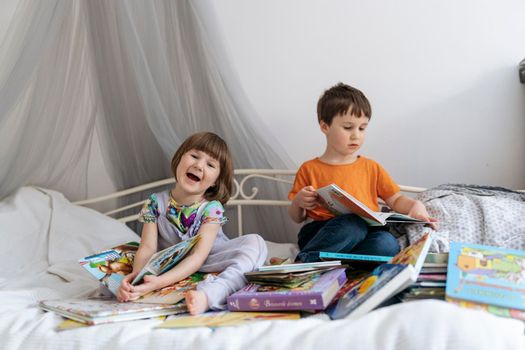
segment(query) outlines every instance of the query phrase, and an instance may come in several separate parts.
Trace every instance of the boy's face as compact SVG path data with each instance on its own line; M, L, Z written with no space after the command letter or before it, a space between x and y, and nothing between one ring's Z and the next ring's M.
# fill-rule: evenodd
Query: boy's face
M352 114L347 113L342 115L338 115L333 118L331 125L326 124L325 122L321 121L320 126L321 130L326 136L328 149L336 155L346 157L351 157L356 155L355 153L359 150L364 143L366 127L368 126L369 118L364 116L358 117Z

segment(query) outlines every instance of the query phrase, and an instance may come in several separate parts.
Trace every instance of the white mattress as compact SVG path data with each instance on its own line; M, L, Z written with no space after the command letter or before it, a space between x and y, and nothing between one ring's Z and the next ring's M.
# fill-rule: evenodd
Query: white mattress
M0 349L99 349L103 348L122 349L168 348L173 349L257 349L261 348L340 349L525 349L524 324L519 321L496 317L479 311L462 309L444 302L432 301L411 302L380 309L354 320L329 321L323 314L297 321L267 321L236 327L219 328L215 330L200 328L178 330L154 328L160 321L146 320L110 324L59 332L54 330L61 318L52 313L45 313L34 306L37 301L43 299L84 296L94 291L99 285L77 263L78 258L137 237L123 225L92 210L71 205L60 193L23 187L12 197L0 204L0 230L4 243L0 249L0 263L4 266L0 279ZM283 249L283 253L294 254L294 245L270 246L270 250Z

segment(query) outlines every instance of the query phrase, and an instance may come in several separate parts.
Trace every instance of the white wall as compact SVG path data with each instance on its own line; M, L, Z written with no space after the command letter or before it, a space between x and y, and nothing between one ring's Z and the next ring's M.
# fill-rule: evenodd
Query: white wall
M432 186L447 182L488 184L525 189L525 86L518 82L517 63L525 57L525 1L428 1L286 0L223 0L209 3L215 6L220 27L234 67L248 96L259 114L283 144L297 164L323 153L325 142L323 136L318 130L315 108L318 97L327 88L340 81L358 87L369 97L373 108L372 120L362 153L382 163L399 183L423 186Z

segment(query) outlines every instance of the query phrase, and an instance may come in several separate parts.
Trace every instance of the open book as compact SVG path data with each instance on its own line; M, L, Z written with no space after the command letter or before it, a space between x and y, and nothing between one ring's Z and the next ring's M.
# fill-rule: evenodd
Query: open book
M358 317L372 310L396 294L412 284L416 281L422 267L431 244L432 238L428 232L418 240L418 241L404 249L390 260L389 263L380 265L339 299L337 303L327 309L327 313L332 319L353 318Z
M79 260L80 265L84 268L103 285L108 288L113 295L117 295L118 289L122 281L126 275L132 272L135 254L138 249L139 243L135 242L128 242L123 244ZM153 255L134 281L139 281L147 274L160 274L165 272L171 268L185 257L198 240L198 235L191 239L167 248ZM155 291L150 292L142 296L134 302L149 303L158 303L175 304L184 298L184 293L189 290L195 288L198 282L208 278L208 274L197 272L178 282Z
M182 241L176 244L154 254L152 256L132 282L131 284L134 285L142 281L143 277L148 274L159 275L169 270L173 267L185 257L193 247L200 239L200 235L195 235L195 236L187 240Z
M407 223L426 224L431 222L419 220L403 214L393 212L393 213L376 212L371 209L335 184L331 184L316 190L323 200L325 207L336 215L349 214L355 214L361 217L371 226L383 226L389 223Z

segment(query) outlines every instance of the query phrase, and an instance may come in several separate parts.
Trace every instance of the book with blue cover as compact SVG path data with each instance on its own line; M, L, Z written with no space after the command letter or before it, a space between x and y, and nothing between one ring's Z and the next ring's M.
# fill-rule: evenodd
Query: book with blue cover
M455 242L451 242L449 256L446 289L446 295L450 298L520 310L525 310L525 251L480 245Z
M345 253L323 252L323 251L319 253L319 258L324 261L337 260L354 268L370 269L378 265L389 262L393 257L391 256L366 255L362 254L349 254Z

